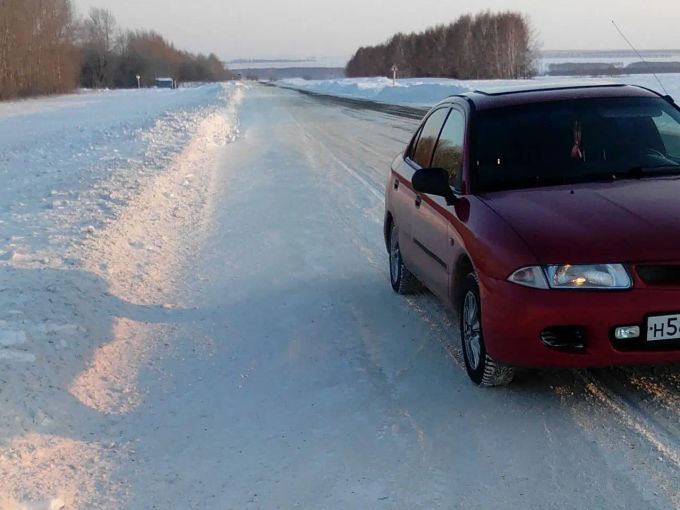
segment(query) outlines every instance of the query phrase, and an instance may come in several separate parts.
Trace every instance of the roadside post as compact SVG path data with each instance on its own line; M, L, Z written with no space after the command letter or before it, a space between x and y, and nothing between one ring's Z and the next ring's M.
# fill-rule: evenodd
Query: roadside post
M395 64L394 64L391 69L393 74L393 86L396 85L396 82L398 70L399 70L397 65Z
M141 77L138 73L136 76L136 77L138 89L142 88L141 87Z

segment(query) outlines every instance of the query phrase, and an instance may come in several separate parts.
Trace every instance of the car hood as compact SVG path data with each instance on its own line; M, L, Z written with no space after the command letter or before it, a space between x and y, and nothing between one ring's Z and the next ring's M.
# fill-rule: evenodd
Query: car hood
M509 224L526 243L541 264L566 263L680 261L680 180L676 178L647 179L516 190L490 193L483 196L484 202Z

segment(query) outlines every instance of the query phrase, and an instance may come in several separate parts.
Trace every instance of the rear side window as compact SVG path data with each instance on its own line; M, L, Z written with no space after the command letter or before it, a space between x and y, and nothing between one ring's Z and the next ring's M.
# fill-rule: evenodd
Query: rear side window
M445 120L449 112L449 108L442 108L432 113L422 128L420 136L413 152L412 158L417 164L423 168L429 168L434 148Z
M462 166L465 128L465 119L462 113L456 110L452 110L444 126L436 146L431 166L435 168L442 168L446 169L449 175L449 183L453 186Z

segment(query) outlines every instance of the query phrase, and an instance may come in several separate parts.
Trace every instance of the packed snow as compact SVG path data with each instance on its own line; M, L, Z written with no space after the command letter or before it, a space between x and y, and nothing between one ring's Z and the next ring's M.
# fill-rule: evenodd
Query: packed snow
M336 80L315 80L293 79L281 80L275 83L282 87L333 96L374 101L380 103L406 106L425 107L432 106L446 97L478 89L533 84L574 83L623 83L641 85L673 96L676 100L680 101L680 74L663 74L658 76L667 92L663 91L654 75L636 75L605 78L538 77L530 80L462 80L427 78L398 79L395 84L391 79L382 77L372 78L351 78Z

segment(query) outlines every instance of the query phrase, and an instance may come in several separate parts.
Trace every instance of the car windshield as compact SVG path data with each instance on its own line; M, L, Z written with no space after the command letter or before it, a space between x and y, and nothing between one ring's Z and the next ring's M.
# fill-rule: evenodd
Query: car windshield
M673 175L680 174L680 112L664 99L647 97L570 100L523 105L479 112L475 129L476 150L474 159L476 183L480 191L488 191L584 182Z

